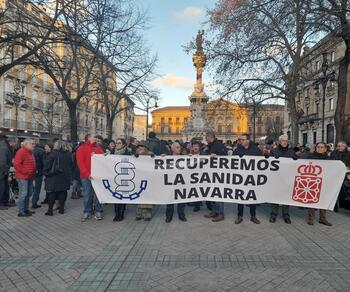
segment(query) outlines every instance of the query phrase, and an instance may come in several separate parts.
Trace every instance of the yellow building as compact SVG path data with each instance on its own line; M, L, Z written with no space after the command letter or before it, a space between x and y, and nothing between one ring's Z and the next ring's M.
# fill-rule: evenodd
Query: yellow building
M139 140L146 140L146 131L147 115L136 115L135 113L134 117L133 132L133 137L134 137Z
M241 134L248 131L248 122L249 118L248 111L244 108L237 104L232 103L223 99L218 99L208 103L206 112L209 123L214 129L219 140L231 140L236 138ZM170 106L157 109L152 112L152 131L156 132L158 138L165 140L183 140L182 130L185 124L190 117L190 106Z

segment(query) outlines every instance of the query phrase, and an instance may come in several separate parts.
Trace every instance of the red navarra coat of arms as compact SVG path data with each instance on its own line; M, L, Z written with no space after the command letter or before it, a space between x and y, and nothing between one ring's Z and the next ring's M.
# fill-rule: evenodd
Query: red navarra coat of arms
M311 163L308 165L303 165L299 166L297 170L300 175L295 177L292 199L297 202L305 204L314 204L319 202L322 185L322 177L320 177L323 168L319 165L314 165Z

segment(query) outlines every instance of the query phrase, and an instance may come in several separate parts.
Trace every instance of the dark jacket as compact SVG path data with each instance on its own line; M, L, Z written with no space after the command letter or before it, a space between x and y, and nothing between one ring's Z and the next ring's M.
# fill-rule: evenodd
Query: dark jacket
M36 145L34 149L33 154L35 159L36 165L36 176L42 176L43 174L44 161L45 151L41 146L37 145Z
M9 145L5 139L1 139L3 140L0 140L0 179L3 179L8 173L12 163L12 155L11 150Z
M336 150L332 152L330 156L333 160L339 160L343 162L346 166L346 167L350 167L350 152L346 150L347 151L341 152L337 150Z
M244 156L244 155L253 156L261 156L263 155L260 149L251 141L250 142L249 146L247 149L245 148L240 144L238 144L236 149L233 151L233 155Z
M278 147L271 150L271 156L278 158L280 157L291 158L295 158L295 151L287 146L288 147L282 147L279 143Z
M149 146L149 150L156 155L161 155L162 153L161 141L157 138L149 138L148 141Z
M312 152L307 152L309 153L304 153L304 155L300 158L307 159L324 160L332 160L328 155L327 153L321 154L320 154L316 152L310 153Z
M69 151L59 150L53 150L46 158L44 162L44 166L43 173L48 174L52 167L55 160L59 158L59 168L63 171L59 173L51 176L45 176L45 190L48 192L53 192L66 191L70 189L72 174L73 165L71 153Z
M227 150L224 144L219 141L216 139L212 142L208 143L207 155L208 154L225 155L227 155Z

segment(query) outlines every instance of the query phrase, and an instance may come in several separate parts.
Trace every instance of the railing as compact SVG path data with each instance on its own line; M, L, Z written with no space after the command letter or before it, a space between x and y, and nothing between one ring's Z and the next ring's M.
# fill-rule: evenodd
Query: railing
M318 120L319 120L318 113L314 113L312 114L311 114L304 116L301 117L298 122L300 124L308 122L312 122Z

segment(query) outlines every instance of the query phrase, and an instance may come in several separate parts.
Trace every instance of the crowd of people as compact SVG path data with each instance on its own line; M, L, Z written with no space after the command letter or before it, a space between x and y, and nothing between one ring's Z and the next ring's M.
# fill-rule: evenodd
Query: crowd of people
M29 217L35 214L35 209L41 208L44 203L48 205L46 216L52 216L57 209L59 214L65 214L65 204L70 189L72 199L78 199L83 198L83 214L81 219L84 223L93 217L97 220L103 220L103 208L96 196L91 183L91 156L95 154L118 155L214 155L264 156L283 157L294 159L302 159L340 160L350 169L350 149L345 142L338 142L335 148L321 141L312 147L297 145L293 146L289 143L287 135L281 135L277 141L257 144L253 142L248 134L241 135L237 141L224 143L216 138L214 132L207 131L205 144L196 138L187 143L158 140L154 132L150 132L147 141L139 141L133 137L128 144L125 139L109 140L98 135L88 134L83 142L75 146L68 142L56 140L51 143L40 144L38 140L29 138L19 143L17 138L0 135L0 210L6 210L17 205L19 217ZM219 222L225 219L224 202L205 202L206 207L210 212L204 216L214 222ZM335 212L341 207L350 207L350 170L346 175L335 208ZM141 204L136 206L135 220L151 221L152 217L152 205ZM176 205L179 220L186 221L185 210L187 205L192 208L194 212L198 212L203 205L202 201L188 204L182 203ZM115 215L113 221L121 221L125 218L126 204L114 204ZM250 213L250 221L256 224L260 224L257 214L257 204L248 205ZM170 223L174 217L175 204L166 205L165 222ZM276 204L271 204L270 222L275 223L278 216L280 206ZM329 226L333 225L328 221L326 210L319 210L319 223ZM285 223L291 224L289 206L283 205L282 210L282 217ZM317 210L309 208L307 212L307 223L313 226ZM237 217L234 223L239 224L243 221L244 205L238 203ZM10 195L10 189L18 186L18 199L16 204ZM45 191L45 199L39 203L43 182Z

